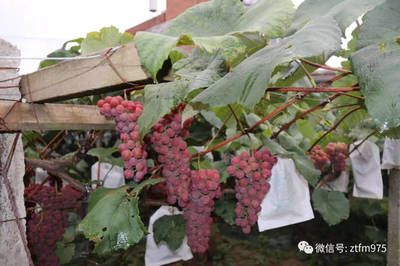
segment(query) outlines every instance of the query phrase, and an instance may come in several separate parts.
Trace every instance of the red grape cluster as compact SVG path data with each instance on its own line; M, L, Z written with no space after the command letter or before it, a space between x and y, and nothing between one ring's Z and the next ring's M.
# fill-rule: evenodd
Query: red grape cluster
M142 113L143 107L142 103L133 101L126 101L120 96L112 97L108 96L103 100L99 100L97 105L100 109L100 113L107 118L113 118L116 122L116 129L120 134L121 144L118 146L124 163L124 175L126 179L130 179L134 178L135 183L142 180L147 172L147 162L146 164L147 153L140 141L140 137L139 128L137 124L137 120Z
M219 183L220 181L220 176L218 171L214 169L203 170L191 171L190 201L183 211L183 216L186 222L186 232L188 239L188 244L193 252L200 253L204 253L208 248L209 236L210 238L212 220L211 213L214 208L214 198L218 198L221 197L221 191Z
M348 152L347 144L343 143L329 143L324 150L318 145L313 148L310 152L310 157L313 162L314 166L318 169L324 174L330 172L334 174L338 174L346 168L346 160Z
M232 158L230 166L227 169L228 174L235 177L235 184L236 198L238 201L235 209L236 217L235 223L241 227L244 233L250 233L252 225L256 223L258 218L258 214L261 210L261 204L270 186L267 180L271 175L271 169L278 160L266 149L261 149L251 154L244 150L240 155Z
M346 160L348 153L348 148L346 144L338 142L339 143L330 143L326 146L325 150L331 162L332 170L333 173L339 173L346 169Z
M74 189L68 185L64 187L60 193L56 193L54 187L52 187L36 184L31 184L26 188L25 193L28 203L34 202L40 208L33 212L28 221L27 226L27 236L32 255L35 257L38 265L51 266L61 265L55 251L57 242L63 239L64 228L68 226L68 214L72 209L80 206L80 200L82 197L82 193Z
M327 153L318 145L316 145L310 152L310 157L314 165L314 167L318 169L322 172L326 172L330 165L330 159Z
M190 172L190 166L191 156L184 138L188 133L187 127L181 125L182 118L180 112L175 111L163 117L153 128L153 131L150 137L150 141L154 150L157 154L157 160L162 166L162 175L166 180L167 200L169 204L173 204L177 201L180 207L185 207L189 200Z

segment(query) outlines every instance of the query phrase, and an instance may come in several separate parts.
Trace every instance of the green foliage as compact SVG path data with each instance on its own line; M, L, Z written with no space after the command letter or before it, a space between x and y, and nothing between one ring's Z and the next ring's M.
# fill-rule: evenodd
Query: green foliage
M222 36L232 32L247 32L256 31L261 32L271 38L281 37L284 36L287 30L290 25L290 21L294 10L292 2L287 0L280 1L264 0L260 0L255 4L248 8L239 0L213 0L208 2L192 7L172 21L165 30L165 34L173 36L178 36L182 33L197 37Z
M103 50L107 48L115 47L115 46L127 44L133 40L133 36L129 33L125 32L121 34L118 29L113 26L109 26L111 27L106 27L102 28L99 32L91 32L87 34L86 38L83 39L81 43L81 54L85 55Z
M80 55L80 46L83 39L84 38L79 38L65 42L61 48L47 55L47 57L74 57ZM49 60L45 60L41 61L39 67L40 69L46 67L50 66L62 61L63 60L57 60L47 59ZM67 46L67 45L71 43L77 44L73 46L72 46L68 49L67 50Z
M143 64L152 77L156 78L158 72L161 68L165 60L169 57L175 46L193 44L202 48L211 53L215 50L221 49L225 58L230 64L235 65L246 56L265 45L266 39L258 33L264 34L268 38L280 37L284 36L290 24L290 20L293 12L293 7L290 0L275 1L269 0L261 0L251 7L247 9L242 2L238 0L213 0L206 3L202 3L187 10L169 23L163 35L150 33L138 33L135 37L135 42ZM159 52L154 53L154 46ZM258 46L253 46L256 42Z
M323 17L331 17L335 19L338 23L343 33L347 27L360 16L364 13L372 9L376 6L384 2L384 0L340 0L336 1L314 0L305 0L298 8L295 15L291 28L293 30L298 30L309 21L312 19Z
M158 246L161 242L165 242L171 250L176 250L180 247L185 236L185 225L184 220L182 215L164 215L155 221L153 225L153 229L154 239Z
M222 55L221 50L215 50L214 52L210 53L204 50L197 48L195 48L189 57L182 59L173 65L173 69L176 76L177 75L179 79L187 80L190 82L188 86L190 91L201 88L205 88L212 84L226 74L225 67L225 61Z
M69 224L67 228L65 228L64 234L62 240L57 242L56 250L56 254L58 257L62 265L69 263L73 258L75 255L75 250L76 246L74 242L74 241L78 234L77 229L77 225L79 224L80 220L80 219L77 214L73 213L69 213Z
M119 250L120 249L126 249L130 246L137 243L142 239L146 232L146 229L139 216L138 202L139 198L130 196L127 190L129 188L125 186L121 188L109 190L97 202L79 225L79 230L83 232L85 236L95 243L95 247L94 252L100 255L104 255L110 252Z
M99 162L103 162L108 163L122 167L123 165L121 158L118 158L111 156L115 153L119 151L120 150L116 147L107 148L99 147L101 148L96 148L90 149L87 153L87 154L98 158Z
M143 113L138 120L138 124L140 129L140 133L142 137L148 133L154 124L160 120L163 116L171 112L171 110L179 104L183 102L190 90L188 86L188 81L184 80L179 80L171 82L158 84L156 85L147 85L144 90L144 108Z
M235 216L236 218L235 210L235 206L236 204L234 199L235 198L230 195L228 195L224 194L220 199L215 202L215 206L214 213L223 219L223 221L232 226L235 225Z
M399 40L400 32L400 23L398 19L400 12L400 5L398 1L388 0L383 4L365 15L365 22L360 29L360 34L357 42L360 49L351 56L351 60L355 73L358 77L362 92L365 97L365 101L369 114L374 118L382 131L389 129L399 127L400 121L398 114L400 112L398 86L398 75L397 70L400 65L400 44ZM383 16L386 19L382 20Z
M329 191L322 189L315 189L312 195L312 200L314 205L314 209L316 209L322 216L325 221L331 226L339 223L343 220L348 219L350 212L350 206L348 200L343 193L335 191Z
M115 189L103 189L89 197L89 212L79 225L79 229L87 238L95 243L94 253L101 255L105 255L111 252L120 250L121 249L126 250L132 245L138 243L144 236L147 232L146 228L141 220L138 206L139 198L139 194L141 190L148 186L154 185L162 181L162 179L148 179L131 188L127 186Z
M277 155L284 158L290 158L294 161L297 171L313 186L315 186L321 174L319 170L315 169L312 162L307 155L304 150L300 148L293 138L289 135L283 132L278 138L278 142L273 140L269 139L264 140L264 146L270 150L272 154Z
M273 71L278 65L289 62L297 58L305 58L313 56L326 55L332 52L340 49L340 30L335 21L328 18L321 19L317 21L312 21L295 34L286 38L282 39L278 45L265 47L247 58L230 72L192 100L194 102L199 102L213 106L220 106L232 103L239 103L248 108L253 108L260 100L263 95L271 77Z
M168 58L174 47L181 45L188 45L193 43L189 36L181 36L180 38L172 37L154 33L146 32L138 32L135 36L135 44L143 66L145 67L154 80L157 80L157 75L158 71L162 68L163 64ZM157 48L157 52L153 51L156 46Z

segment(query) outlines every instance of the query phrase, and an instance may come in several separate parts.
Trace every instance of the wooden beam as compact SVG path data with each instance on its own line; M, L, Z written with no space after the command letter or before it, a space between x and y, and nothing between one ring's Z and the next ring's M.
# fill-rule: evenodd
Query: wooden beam
M55 130L72 129L70 130L110 129L114 129L114 121L105 119L99 112L97 106L91 105L61 104L32 104L9 101L0 101L0 117L4 117L5 126L0 126L0 132L35 130Z
M388 232L387 243L388 241L387 264L389 266L396 266L400 265L400 170L395 169L391 169L389 179L389 193L388 223Z
M126 84L120 79L122 77L131 83L140 84L144 83L145 81L149 82L149 77L142 68L138 54L134 44L123 46L109 54L109 58L115 68L115 71L105 56L101 56L88 59L80 59L65 61L57 64L23 76L20 83L20 88L22 96L29 102L45 102L68 99L89 95L101 92L132 87L132 85ZM120 78L116 71L120 74Z

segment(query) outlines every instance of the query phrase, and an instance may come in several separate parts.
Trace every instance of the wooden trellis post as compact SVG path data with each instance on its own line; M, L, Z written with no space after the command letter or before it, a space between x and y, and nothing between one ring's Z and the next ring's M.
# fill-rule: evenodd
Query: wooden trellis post
M393 169L390 171L389 182L389 196L388 200L389 204L388 217L388 233L387 242L388 246L387 259L387 266L400 266L400 170Z

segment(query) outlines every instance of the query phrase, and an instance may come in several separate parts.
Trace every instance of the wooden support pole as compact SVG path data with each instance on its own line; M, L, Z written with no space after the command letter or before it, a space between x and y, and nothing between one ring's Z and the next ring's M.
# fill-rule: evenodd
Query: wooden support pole
M389 182L389 199L388 222L388 235L387 239L388 243L387 262L388 266L400 266L400 170L393 169L390 171Z
M66 61L57 64L40 70L27 75L22 76L20 84L21 95L29 102L45 102L69 99L97 93L104 91L108 91L132 87L132 83L139 84L149 81L149 77L142 68L139 56L133 43L122 47L107 55L94 57L89 59L81 59ZM131 84L126 84L123 80L127 81Z
M4 122L5 126L0 126L0 132L15 131L38 130L59 130L68 129L72 130L109 129L114 129L114 121L105 119L102 115L100 115L98 107L93 105L59 104L32 104L9 101L0 101L0 117L4 118Z

